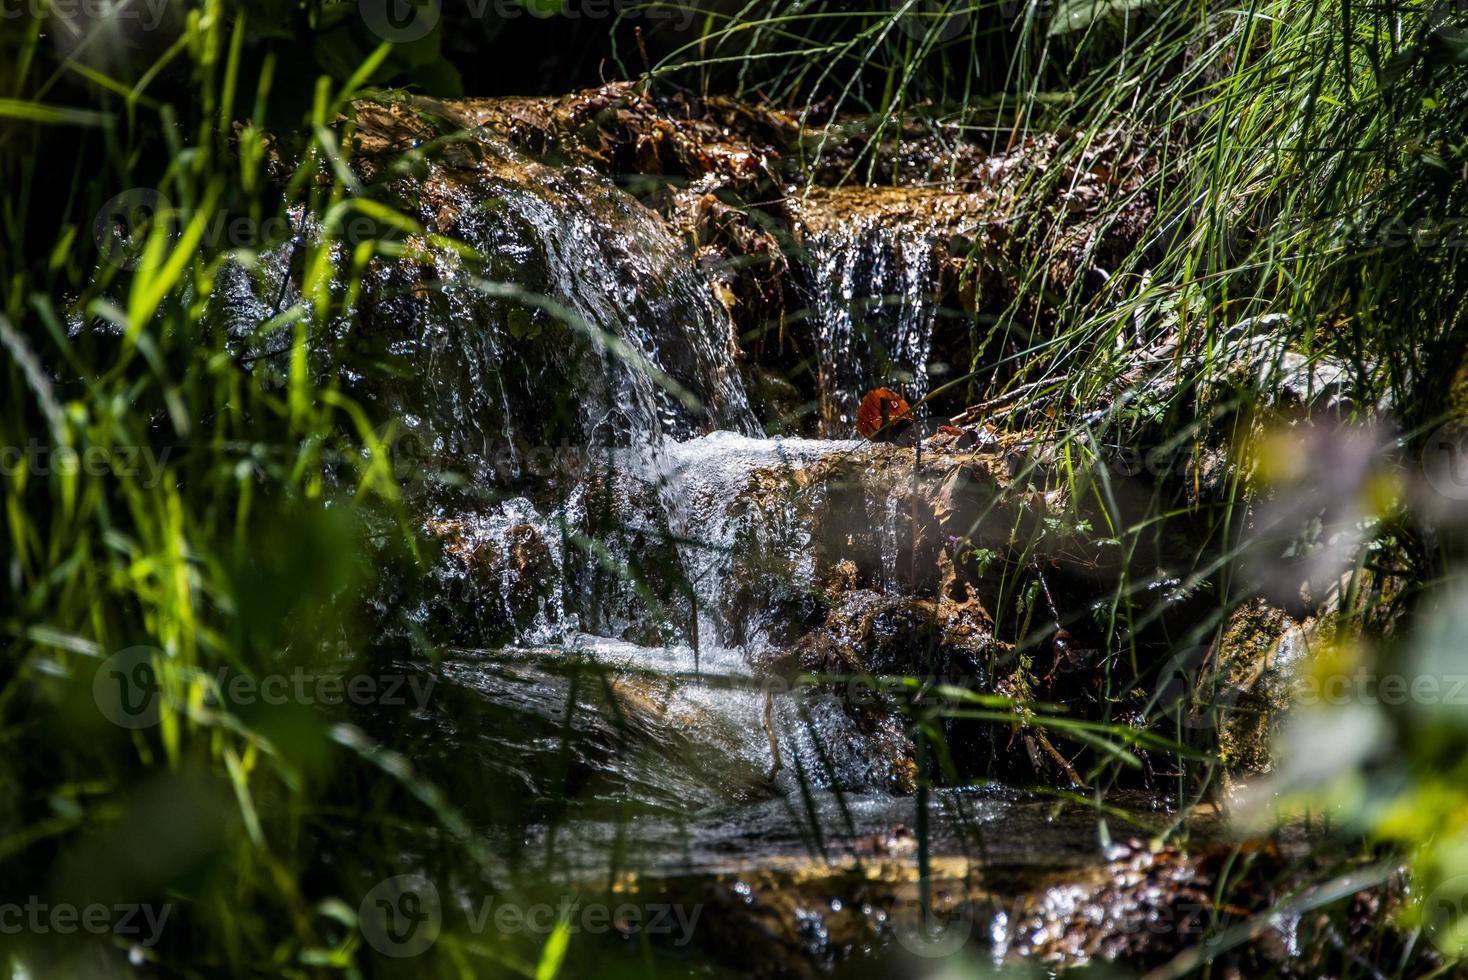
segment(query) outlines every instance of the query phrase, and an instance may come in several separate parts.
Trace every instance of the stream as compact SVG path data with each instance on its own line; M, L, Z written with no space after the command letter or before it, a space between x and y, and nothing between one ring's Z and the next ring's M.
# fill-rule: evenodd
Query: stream
M1113 840L1160 829L1176 819L1158 794L1135 792L1104 818L1077 797L1024 791L1025 779L974 778L919 794L924 751L896 702L854 703L852 692L809 673L900 675L935 670L991 694L999 654L982 577L962 567L958 539L1005 541L1006 527L1035 525L1048 504L1035 494L1006 511L998 501L1017 464L980 429L946 444L919 408L922 447L855 439L854 409L866 388L887 384L920 403L939 370L941 240L922 220L891 220L884 210L803 202L795 222L802 244L792 286L811 359L808 425L792 429L757 412L735 323L686 241L660 212L593 167L539 160L487 128L471 161L436 160L399 184L400 204L424 225L403 259L372 263L357 316L329 327L334 342L370 350L380 370L353 375L323 352L315 365L388 422L381 430L417 530L441 550L422 583L384 585L381 608L403 608L409 628L384 627L385 643L425 637L440 651L437 664L404 658L402 670L432 673L442 692L411 717L361 719L377 737L416 747L417 770L460 784L492 779L519 787L515 807L530 831L509 841L487 831L505 871L581 887L631 874L660 895L696 895L761 925L748 953L770 975L801 971L891 942L893 905L923 876L958 883L959 903L977 940L1005 940L999 897L1016 897L1046 875L1101 864ZM290 269L300 242L321 232L313 215L294 214L301 237L252 268L229 269L214 294L241 347L263 353L269 342L251 331L284 302L306 302ZM1002 731L956 743L965 766L1015 772L997 753L1023 758L1026 749Z

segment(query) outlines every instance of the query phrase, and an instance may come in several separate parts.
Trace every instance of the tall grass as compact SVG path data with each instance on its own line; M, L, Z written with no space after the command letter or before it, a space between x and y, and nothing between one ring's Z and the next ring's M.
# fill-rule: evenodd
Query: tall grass
M368 199L351 199L338 113L392 52L384 43L342 80L316 79L303 118L274 115L273 80L281 67L271 54L246 59L252 14L212 0L192 9L152 65L123 80L105 74L81 51L57 52L36 19L6 20L0 81L0 160L3 309L0 313L0 442L6 446L0 567L0 727L6 743L0 846L6 902L185 904L187 921L151 947L128 937L6 936L6 971L35 976L117 972L162 957L168 971L283 975L358 974L364 952L356 926L356 895L397 870L401 853L439 832L472 868L486 858L454 806L402 756L382 750L345 711L266 705L237 710L221 689L231 678L379 672L359 595L397 554L411 566L413 536L390 522L398 496L376 423L320 368L334 341L322 326L352 309L363 264L402 247L389 236L341 245L344 218L365 211L385 228L411 225ZM297 242L305 302L281 309L251 339L281 350L282 358L250 360L209 309L210 293L224 263L253 264L264 249L291 242L290 204L322 216L320 234ZM113 679L157 684L152 717L113 725L96 710ZM323 865L319 851L346 820L367 817L356 830L378 842L345 864ZM305 133L297 171L284 187L272 179L273 131ZM388 517L387 547L363 518L367 506Z

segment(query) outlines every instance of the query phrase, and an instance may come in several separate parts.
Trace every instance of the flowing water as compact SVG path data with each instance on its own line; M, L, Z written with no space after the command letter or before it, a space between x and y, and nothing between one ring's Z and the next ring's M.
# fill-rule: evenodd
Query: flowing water
M1047 821L1041 802L1007 790L940 793L923 818L913 797L899 794L902 732L860 725L830 690L773 683L752 665L777 645L757 614L734 623L731 582L767 578L746 553L754 487L788 487L779 576L813 593L812 529L804 525L799 472L835 457L865 461L876 449L848 439L762 438L741 380L727 316L665 221L589 171L535 164L492 142L473 175L433 168L408 192L426 229L463 241L466 251L421 238L416 259L375 263L357 313L314 334L319 368L336 371L332 345L368 346L379 359L376 374L342 376L343 387L402 432L393 456L415 517L446 549L408 613L419 631L455 652L435 670L451 691L421 720L452 766L484 765L513 778L529 802L568 793L574 808L535 832L556 834L565 865L593 874L619 839L618 859L661 874L712 874L847 853L895 834L898 860L914 862L901 835L929 818L935 849L1054 866L1095 850L1094 820ZM933 245L912 230L861 218L808 239L826 435L845 435L863 387L899 377L911 399L926 395L935 317ZM289 272L304 246L298 242L222 278L215 297L245 351L268 362L273 341L251 329L300 298ZM298 215L305 243L315 229Z
M861 214L807 236L804 244L809 256L810 293L819 363L823 425L828 433L852 430L862 393L880 385L899 388L911 403L917 403L930 393L929 363L938 311L933 296L938 275L935 243L918 229L891 221L886 214Z

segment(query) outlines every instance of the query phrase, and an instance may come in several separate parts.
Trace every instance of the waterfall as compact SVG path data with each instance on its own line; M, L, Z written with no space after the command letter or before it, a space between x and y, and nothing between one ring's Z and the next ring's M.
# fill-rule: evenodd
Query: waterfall
M410 431L415 450L487 484L546 476L525 470L525 456L593 447L644 447L654 451L663 442L721 429L747 433L758 431L736 363L732 324L680 238L658 214L588 169L550 167L527 159L497 138L486 137L475 167L429 164L426 175L393 183L399 207L426 230L403 241L402 255L371 260L354 309L313 336L313 350L324 370L337 370L346 389ZM268 356L281 340L255 336L261 324L291 306L309 307L291 267L321 234L319 220L295 211L296 240L265 252L254 268L226 267L212 296L219 319L252 357ZM375 373L349 373L333 352L364 348L377 356ZM346 292L353 249L338 241L331 246L339 291Z
M457 670L464 683L555 724L565 707L554 697L526 697L527 686L575 694L557 672L566 662L594 662L621 705L586 709L631 712L651 731L667 725L737 770L738 794L796 794L801 783L883 793L901 783L899 754L876 744L828 689L766 692L750 661L769 644L758 615L730 623L732 579L759 596L759 580L793 579L806 596L818 594L809 536L751 533L750 520L798 526L804 511L768 488L797 486L800 471L832 455L866 452L861 442L761 438L739 372L730 318L674 226L611 181L586 169L539 164L487 134L471 165L435 163L395 186L399 207L425 230L404 240L400 255L372 259L354 310L312 333L314 365L338 373L342 389L403 431L391 448L411 506L443 551L407 608L416 633L451 647L477 649ZM939 259L933 242L910 227L873 214L808 235L826 432L848 432L860 392L870 385L899 383L914 402L926 394ZM227 268L213 294L224 326L271 370L271 341L254 336L260 324L303 300L296 281L302 244L320 236L320 224L297 212L298 240L266 254L255 268ZM649 785L674 786L658 774L666 758L613 762L618 750L599 761ZM690 777L682 790L703 804L737 788ZM770 570L755 566L740 549L757 540L779 552ZM758 481L767 489L758 515L745 506ZM333 245L338 269L351 266L352 249ZM333 358L334 351L365 348L374 358Z
M851 433L855 423L856 408L864 392L879 385L897 388L915 405L930 392L928 370L937 315L938 245L932 236L910 223L895 222L885 211L844 215L840 220L824 220L807 231L803 242L807 257L807 294L813 320L810 327L818 362L822 432L833 436Z
M720 642L732 642L733 637L725 616L725 594L738 528L745 517L739 506L747 500L750 482L758 471L768 479L790 480L798 470L826 456L859 450L863 443L793 438L752 438L725 431L671 446L663 474L674 501L669 512L671 529L683 543L687 571L700 615L699 635ZM815 575L808 551L799 557L809 575Z

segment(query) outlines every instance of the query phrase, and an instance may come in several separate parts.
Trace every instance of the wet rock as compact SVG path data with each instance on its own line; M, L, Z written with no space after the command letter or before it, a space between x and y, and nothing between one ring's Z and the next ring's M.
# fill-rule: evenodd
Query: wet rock
M872 677L911 678L948 685L1025 704L1037 701L1066 703L1078 718L1102 709L1105 681L1104 639L1080 611L1113 589L1120 556L1096 544L1063 491L1034 489L1047 471L1039 450L978 427L933 438L921 449L872 444L819 459L797 472L755 473L737 504L741 511L725 603L732 641L747 646L756 671L765 676ZM946 718L942 721L950 760L968 777L1058 779L1080 786L1078 746L1026 725L1019 708L1014 720ZM908 772L916 773L916 755L908 730L919 688L874 690L871 681L831 685L860 729L873 739L895 731L905 733L895 744ZM1016 603L1012 576L1034 582L1034 622L1023 648L996 636L996 616ZM1195 623L1198 613L1181 602L1160 629L1171 629L1173 618ZM1137 642L1143 654L1166 647L1149 634ZM949 449L960 439L976 448Z
M1356 367L1338 358L1320 355L1312 357L1291 348L1291 318L1281 313L1244 319L1226 330L1217 343L1232 359L1217 369L1216 377L1204 375L1205 383L1201 396L1204 401L1225 402L1239 391L1247 392L1260 409L1272 417L1292 421L1343 421L1359 410L1385 411L1389 405L1374 402L1361 387ZM1175 384L1186 379L1192 372L1201 371L1209 356L1200 350L1178 365L1172 377ZM1166 375L1158 382L1167 385Z
M557 577L557 571L552 554L537 530L529 524L521 523L511 526L506 535L507 564L506 577L509 584L506 596L508 608L523 611L518 618L529 618L524 613L532 610L539 611L540 606L550 594Z
M917 121L886 151L894 129L849 118L822 125L762 105L651 94L633 83L614 83L559 98L354 103L353 164L375 185L440 169L467 175L505 169L504 156L523 155L515 167L540 167L537 183L575 172L610 180L687 246L686 267L700 271L705 294L731 322L730 345L744 347L758 364L794 377L812 357L818 364L809 394L818 399L824 432L842 434L847 389L902 382L915 405L929 389L929 378L972 357L965 311L998 311L1020 297L1041 317L1043 302L1021 295L1021 269L1041 259L1056 290L1097 288L1140 239L1153 213L1149 195L1139 190L1152 168L1141 142L1118 130L1089 135L1074 160L1064 152L1071 137L1031 137L993 155L955 133L940 139ZM1051 193L1042 220L1011 223L1021 190L1039 182ZM874 148L878 165L885 187L854 187L841 159L857 160ZM811 270L808 283L789 273L797 260ZM859 364L866 375L857 386L844 377ZM816 316L786 318L813 302ZM402 195L411 201L419 191L410 181ZM810 193L788 193L815 181Z
M635 752L656 756L672 771L696 774L721 789L723 801L763 799L772 791L765 769L751 761L743 750L746 738L727 717L681 695L677 680L641 672L628 672L608 679L605 689L613 716L619 719L629 736L626 744Z
M574 536L576 552L567 569L566 601L583 631L652 647L692 641L693 610L692 593L658 487L625 466L611 466L586 472L566 508L566 518Z
M546 613L560 573L553 553L536 528L525 522L506 524L503 516L493 515L429 521L425 530L442 543L442 557L428 578L435 585L421 615L433 639L454 644L491 646L505 643L527 630L537 617Z
M512 642L557 642L577 630L653 647L690 641L693 601L675 536L669 527L666 503L656 484L642 476L632 457L622 454L612 457L581 456L574 469L557 475L548 485L566 496L542 513L526 498L515 498L495 508L427 521L427 532L442 543L442 555L424 581L428 597L418 618L437 642L471 646L495 646Z
M1154 849L1134 840L1109 849L1107 864L1032 893L995 922L996 958L1035 959L1055 967L1077 967L1094 961L1121 962L1137 967L1161 963L1228 927L1230 920L1240 920L1268 902L1263 884L1271 870L1282 868L1282 860L1271 844L1247 845L1242 858L1231 848L1215 848L1193 856L1171 847ZM1235 858L1255 875L1249 882L1233 879L1226 906L1215 900L1217 879Z
M822 684L797 689L794 703L784 710L784 739L780 744L785 767L780 782L786 792L796 791L799 783L848 792L877 791L899 795L914 793L917 783L917 768L914 744L905 718L870 695L870 689L854 684ZM792 772L791 750L799 750L804 758L800 772Z
M1222 689L1230 693L1219 731L1218 751L1221 761L1237 774L1262 774L1272 771L1272 747L1285 713L1293 702L1302 664L1308 655L1315 629L1314 620L1297 621L1284 611L1256 598L1233 613L1227 620L1216 648Z
M845 591L835 597L824 624L803 637L794 651L795 663L801 671L814 674L892 676L917 676L958 683L971 682L988 674L988 658L994 650L993 622L987 611L974 598L965 603L884 595L870 590Z
M672 679L650 677L646 672L624 671L559 651L466 654L432 667L419 662L394 665L412 677L434 685L422 711L360 712L365 730L410 752L415 771L439 785L479 787L470 817L489 827L515 813L518 826L530 826L560 808L580 804L587 813L608 805L624 815L629 812L679 814L770 797L771 789L762 769L738 751L739 733L729 731L728 721L681 697Z
M997 802L984 791L965 791L961 811L935 804L929 831L929 863L925 881L917 861L917 832L911 827L911 803L882 795L845 800L850 817L831 816L818 849L803 835L790 832L788 812L773 802L743 828L720 818L712 841L699 821L678 832L695 854L710 847L716 868L712 873L647 874L625 884L627 892L702 909L702 916L720 926L695 933L695 942L744 974L762 977L827 976L851 959L861 959L856 975L903 976L918 959L1020 955L1007 926L1030 918L1067 927L1062 931L1079 945L1134 928L1132 899L1182 911L1197 894L1187 890L1184 867L1202 867L1203 880L1214 880L1229 851L1211 851L1197 859L1172 849L1154 855L1141 846L1124 846L1103 857L1094 843L1095 813L1091 809L1000 789L1004 819L1002 834L982 813ZM1093 921L1070 923L1058 899L1046 904L1048 891L1072 888L1078 902L1089 896L1107 900ZM728 856L751 844L758 854L730 867ZM1136 812L1144 826L1169 822L1165 814ZM836 800L820 795L814 805L836 806ZM1138 887L1134 879L1147 879L1153 888ZM1031 945L1025 952L1039 956L1046 952ZM1199 905L1205 916L1215 907Z
M882 595L870 590L850 590L835 595L825 623L809 632L792 648L760 665L767 672L804 674L836 679L823 684L841 695L841 703L866 738L892 766L888 789L908 793L915 791L918 775L917 755L905 706L910 695L883 692L879 678L915 677L932 684L948 684L970 690L990 691L994 656L1008 649L994 642L992 621L977 600L959 603ZM969 759L959 758L967 771Z
M1260 365L1258 382L1266 395L1265 404L1288 413L1312 417L1328 416L1339 419L1347 419L1359 403L1354 371L1343 362L1333 359L1312 359L1293 351L1285 351L1272 361Z
M1058 498L1047 504L1043 496L1007 493L1016 457L996 451L924 451L883 444L832 454L796 472L756 472L737 505L741 516L725 613L736 643L752 643L761 629L780 643L809 628L820 606L829 606L828 582L844 576L848 588L934 600L945 585L960 589L945 598L961 602L967 575L955 569L955 553L981 547L1003 552L1021 548L1046 531L1041 517L1063 506Z
M1413 950L1414 940L1389 926L1383 910L1402 901L1402 882L1393 875L1383 883L1379 870L1359 866L1343 873L1338 863L1326 870L1300 841L1281 836L1204 847L1191 853L1172 846L1156 847L1134 840L1109 848L1103 866L1054 876L1050 883L1007 905L994 919L995 958L1013 963L1034 959L1057 971L1099 964L1118 964L1131 972L1159 966L1162 975L1186 975L1203 966L1224 977L1278 976L1298 979L1354 975L1382 962L1416 963L1405 975L1428 975L1440 966L1435 949ZM1328 888L1340 888L1337 899L1312 905L1306 914L1277 911L1316 886L1321 875L1334 876Z
M721 188L735 188L770 179L781 164L775 144L790 139L797 125L777 111L715 98L692 105L682 98L654 99L635 83L617 82L560 97L469 99L452 102L420 98L391 102L359 102L352 107L358 126L354 149L369 158L390 154L451 130L506 135L517 149L552 163L591 167L610 176L637 175L680 177L694 182L705 192ZM473 156L472 145L453 150L459 161Z
M933 940L919 932L923 923L916 870L907 853L885 855L872 850L863 864L831 866L822 862L803 862L790 869L752 869L737 876L724 876L685 891L722 925L704 938L720 959L753 977L816 977L826 975L855 951L870 953L887 948L923 953ZM974 875L967 874L959 861L943 860L928 885L931 902L928 924L941 934L943 922L951 931L942 950L950 954L961 950L975 931L973 909L988 905ZM900 840L892 831L879 838Z
M752 325L767 317L779 317L783 311L790 265L780 231L756 219L738 200L728 201L713 193L701 192L694 187L673 191L664 213L695 247L698 265L709 277L716 296L738 324Z
M852 559L842 559L833 565L818 597L825 616L817 626L809 612L777 622L771 636L779 645L756 647L751 660L758 674L790 681L798 675L825 679L818 686L840 697L840 704L878 756L888 761L887 788L900 792L915 792L919 761L910 730L910 703L914 693L887 689L878 678L920 678L930 685L949 685L971 691L992 692L996 659L1009 660L1009 646L995 642L993 620L969 584L960 585L949 561L940 586L928 600L862 586L862 573ZM949 724L952 755L966 772L983 772L994 754L992 740ZM780 603L764 609L781 612ZM806 627L798 641L789 638Z
M354 107L352 166L375 197L417 225L412 231L366 229L402 239L400 253L374 258L355 279L349 312L331 322L320 369L338 374L340 382L376 418L399 421L414 431L426 455L471 486L508 484L525 493L543 474L528 472L523 457L552 447L623 447L664 437L685 438L715 428L755 432L741 378L730 314L676 226L615 183L608 172L525 153L510 135L534 109L510 100L490 113L483 126L444 140L445 134L477 123L474 109L435 103L362 103ZM238 282L260 296L249 312L258 318L291 303L311 304L301 293L299 245L290 243L264 257L260 274ZM557 109L573 130L614 109L616 92ZM339 268L352 265L351 250L365 217L332 250ZM302 242L320 234L317 218L296 213ZM262 369L285 370L284 352L261 355Z

